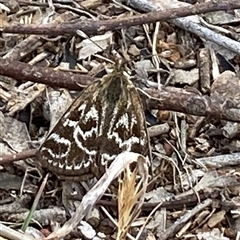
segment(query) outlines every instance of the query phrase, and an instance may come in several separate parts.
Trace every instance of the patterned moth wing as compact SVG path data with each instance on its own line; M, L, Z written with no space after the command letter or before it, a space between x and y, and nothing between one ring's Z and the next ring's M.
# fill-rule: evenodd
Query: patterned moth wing
M40 148L37 155L41 165L54 173L61 179L85 180L94 177L100 178L106 168L115 158L120 153L124 151L130 151L139 153L150 158L150 153L149 142L144 114L140 98L136 89L132 82L121 72L113 72L102 79L95 82L82 91L80 95L73 103L52 129L43 144Z

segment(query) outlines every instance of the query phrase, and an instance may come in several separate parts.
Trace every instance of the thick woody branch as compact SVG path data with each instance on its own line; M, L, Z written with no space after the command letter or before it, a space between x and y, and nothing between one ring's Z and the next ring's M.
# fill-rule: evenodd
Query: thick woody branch
M150 97L147 104L149 109L171 110L200 116L214 117L214 118L227 120L231 121L240 122L240 111L237 107L240 103L236 102L231 102L215 97L204 96L195 94L179 89L175 91L164 90L160 91L152 89L146 90ZM46 84L55 87L60 87L67 88L70 90L78 90L90 84L95 80L92 77L68 72L54 71L53 69L34 66L18 61L12 61L0 58L0 74L6 76L19 80L31 81Z
M199 95L192 93L187 92L178 88L176 91L160 91L151 89L145 91L151 96L147 104L150 109L154 109L169 110L186 113L187 114L210 117L210 118L227 120L236 122L240 122L240 107L239 109L240 104L238 101L234 102L230 101L227 101L227 99L219 98L215 96L213 97Z
M34 82L41 83L54 87L61 87L70 89L74 90L78 90L82 87L84 87L90 84L94 81L94 78L86 75L76 74L68 72L59 71L55 71L51 68L32 66L28 64L18 61L11 60L0 58L0 74L6 76L22 81L30 81Z
M76 31L80 30L88 34L99 34L111 30L122 29L120 28L126 27L162 21L198 14L202 14L208 12L220 10L231 10L240 8L240 0L233 0L231 1L210 1L206 3L192 5L178 8L163 10L156 11L145 14L141 14L136 16L119 19L113 19L101 21L91 21L93 20L85 21L87 20L71 23L51 24L33 25L11 25L4 28L3 31L5 33L14 33L44 35L58 36L59 35L76 35Z

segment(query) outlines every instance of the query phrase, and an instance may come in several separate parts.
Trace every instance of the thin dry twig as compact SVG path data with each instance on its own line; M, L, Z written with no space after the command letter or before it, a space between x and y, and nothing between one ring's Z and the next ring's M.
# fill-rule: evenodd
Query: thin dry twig
M36 155L37 150L35 149L29 149L31 150L27 150L17 153L5 155L0 155L0 165L7 164L8 164L14 161L22 160L33 157Z
M169 239L170 237L174 236L187 221L189 221L190 218L194 216L199 212L212 204L212 200L210 199L206 199L205 201L199 204L191 210L186 213L185 215L180 218L165 231L163 233L161 236L161 240Z

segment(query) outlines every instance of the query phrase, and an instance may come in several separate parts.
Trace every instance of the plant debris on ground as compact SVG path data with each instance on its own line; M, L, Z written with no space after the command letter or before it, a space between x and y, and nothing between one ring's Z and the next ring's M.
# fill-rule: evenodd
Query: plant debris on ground
M236 0L223 1L191 0L182 1L172 0L149 1L137 0L122 1L80 0L50 0L46 1L28 0L1 0L0 5L1 15L0 61L0 239L39 239L62 236L66 239L156 239L227 240L240 239L240 71L239 67L240 45L239 39L240 19L240 2ZM136 155L119 155L118 160L125 156L140 165L138 174L131 168L125 168L118 192L113 192L103 181L100 186L93 181L80 182L61 181L53 174L40 167L34 158L36 151L44 140L47 133L83 89L95 80L103 77L120 63L124 66L141 97L148 126L152 156L151 168L149 172L150 185L146 188L146 181L139 182L139 174L145 181L148 175L145 169L147 163ZM80 223L73 217L81 211L84 218ZM96 187L101 187L101 195L90 195L97 192ZM78 225L70 231L73 222Z

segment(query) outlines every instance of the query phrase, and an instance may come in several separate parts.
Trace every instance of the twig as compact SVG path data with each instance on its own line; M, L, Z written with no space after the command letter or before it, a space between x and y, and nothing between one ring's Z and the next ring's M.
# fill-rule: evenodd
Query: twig
M240 54L240 43L222 35L215 32L205 27L200 24L195 22L188 18L180 18L190 15L195 15L200 13L200 10L208 10L204 8L208 6L211 13L214 5L219 5L220 8L214 10L224 10L222 7L229 4L229 8L233 7L240 8L236 5L237 1L231 0L233 1L218 1L213 4L213 1L206 2L202 4L199 4L181 7L183 12L185 7L187 9L192 8L191 14L186 15L184 14L181 16L177 14L178 18L174 17L169 18L163 20L167 20L171 23L185 30L195 34L198 36L218 44L221 46L226 48L236 53ZM138 0L129 0L129 4L138 9L147 12L152 11L153 15L159 8L164 9L165 12L171 11L171 4L163 3L154 1ZM208 11L202 11L201 13L205 13ZM172 3L169 0L168 3ZM198 7L201 5L200 9ZM192 10L195 9L196 11Z
M215 167L220 168L220 167L233 166L233 165L238 166L240 165L240 153L238 152L230 154L225 154L217 156L207 157L197 158L197 160L201 162L203 164L207 166Z
M29 150L28 150L17 153L5 155L0 155L0 165L7 164L12 163L10 162L26 159L32 157L34 157L36 153L37 150L35 149L31 149Z
M208 206L212 204L212 200L210 199L206 199L204 202L199 204L191 210L186 213L185 215L180 218L175 222L162 234L161 235L161 240L163 240L168 239L176 234L176 232L180 230L180 229L188 220L194 216L199 212Z
M148 100L147 104L150 109L170 110L190 114L201 116L206 116L211 118L222 119L230 121L240 122L240 114L239 103L236 99L236 102L232 102L232 107L231 104L224 99L219 97L213 96L215 97L203 96L194 94L181 89L174 89L166 91L163 90L161 91L150 89L144 91L140 90L143 94L147 94L150 99Z
M157 210L158 209L165 208L169 210L178 209L176 210L181 209L184 207L189 207L197 205L199 203L199 199L202 201L208 198L210 198L216 202L218 201L216 200L219 196L219 191L215 190L214 192L214 189L211 193L208 191L202 193L198 193L199 198L197 197L195 193L194 194L190 194L186 196L180 197L176 200L170 200L162 202L160 206L158 202L151 203L147 202L143 203L142 209L145 211L153 211L151 210L158 206ZM111 201L105 200L98 200L97 205L112 207L117 208L117 201L112 199ZM72 198L71 196L71 199L80 201L82 199L76 198ZM219 201L219 208L221 208L223 204ZM234 208L236 207L233 203L230 207Z
M42 67L32 66L28 64L18 61L0 58L0 74L6 76L11 77L17 80L24 81L31 81L46 84L53 87L61 87L70 89L75 90L79 90L84 87L90 84L94 81L94 78L86 75L76 74L68 72L58 71L54 71L53 69L49 68Z
M80 30L88 34L100 34L107 31L112 30L120 29L124 27L128 27L142 24L153 23L159 21L167 20L198 14L214 11L221 10L229 10L236 9L240 8L240 2L237 0L231 1L224 1L220 2L210 1L206 3L198 4L173 9L161 10L135 16L121 19L113 19L102 21L96 20L98 21L79 21L75 23L49 24L35 25L36 24L28 25L14 25L6 26L3 30L4 33L31 34L56 36L61 35L77 35L75 31Z

